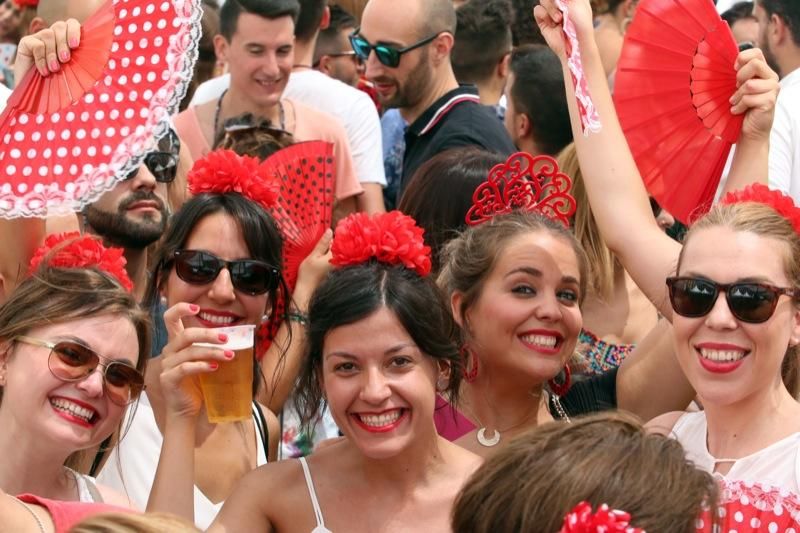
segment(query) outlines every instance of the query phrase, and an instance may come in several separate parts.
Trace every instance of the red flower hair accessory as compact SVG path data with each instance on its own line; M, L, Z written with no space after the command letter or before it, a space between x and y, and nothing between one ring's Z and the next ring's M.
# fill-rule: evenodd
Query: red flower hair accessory
M536 211L569 227L569 220L576 210L576 201L569 193L573 183L568 176L560 171L556 160L548 156L535 156L522 152L511 155L507 161L492 168L486 182L481 184L473 193L473 204L466 216L466 224L471 225L478 225L500 214L506 214L518 209L529 211Z
M39 0L13 0L14 4L18 7L21 8L29 7L34 8L34 9L38 7Z
M125 269L126 261L123 255L123 248L105 247L98 238L88 235L81 235L77 232L67 232L69 233L54 234L47 236L43 245L37 249L30 261L29 272L34 274L44 260L47 266L54 268L89 268L94 267L112 276L130 293L133 288L133 284Z
M779 214L790 222L797 233L800 234L800 208L797 207L791 197L777 190L773 190L762 184L751 184L741 190L732 192L727 194L721 199L721 203L727 205L748 202L752 202L764 204L772 208Z
M424 277L431 272L431 249L424 244L423 231L412 218L396 210L371 216L365 213L355 213L342 220L336 227L332 247L332 264L339 267L362 264L373 258L382 263L393 265L402 265Z
M238 193L268 210L276 205L280 192L280 183L275 175L255 157L241 156L231 150L217 150L210 152L196 162L188 175L189 191L194 195L203 193L224 194L233 192Z
M560 533L646 533L643 529L629 526L630 515L622 511L610 510L607 504L602 504L594 514L591 506L588 502L584 501L574 507L572 511L566 515Z

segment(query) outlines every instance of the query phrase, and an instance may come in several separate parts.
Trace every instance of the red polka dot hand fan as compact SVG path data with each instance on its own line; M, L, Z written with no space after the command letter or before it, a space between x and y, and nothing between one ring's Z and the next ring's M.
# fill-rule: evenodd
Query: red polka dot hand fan
M711 511L706 511L696 524L696 532L719 533L753 533L757 532L776 533L800 533L800 497L788 490L775 488L751 482L735 481L722 481L720 499L716 509L717 523L713 523Z
M44 77L34 68L29 71L12 94L0 119L0 173L4 178L0 185L0 218L43 217L80 210L138 166L146 152L167 129L167 119L176 109L192 76L200 32L201 0L109 0L83 24L80 47L72 51L70 61L62 65L60 71Z
M262 164L267 166L281 178L281 193L277 204L271 211L284 239L283 263L283 275L291 291L294 289L300 264L314 248L326 229L331 227L334 198L335 170L333 162L333 144L321 141L311 141L298 143L277 151L266 159Z
M711 0L641 0L632 23L627 30L615 80L614 99L621 124L646 187L659 204L684 223L710 207L732 145L736 140L742 127L743 115L731 115L729 99L737 89L735 65L738 48L729 27L719 16Z

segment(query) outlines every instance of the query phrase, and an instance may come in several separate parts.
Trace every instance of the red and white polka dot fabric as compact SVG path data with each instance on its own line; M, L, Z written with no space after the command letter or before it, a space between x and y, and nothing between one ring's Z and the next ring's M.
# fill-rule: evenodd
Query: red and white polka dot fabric
M10 97L8 106L0 120L0 216L5 218L50 216L79 210L102 194L139 165L144 155L165 132L168 118L177 107L191 78L200 31L201 0L108 0L107 4L85 22L81 46L60 73L45 78L33 71Z
M722 481L720 499L716 512L718 519L714 525L709 511L696 521L697 531L713 533L747 533L754 532L777 533L800 533L800 497L785 489L775 488L751 482L737 481Z

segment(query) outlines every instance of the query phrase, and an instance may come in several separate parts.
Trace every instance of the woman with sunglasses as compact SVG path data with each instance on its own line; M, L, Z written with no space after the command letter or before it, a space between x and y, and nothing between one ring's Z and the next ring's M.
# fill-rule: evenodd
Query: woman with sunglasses
M127 499L76 470L82 462L83 452L91 451L114 432L121 432L126 408L136 401L144 385L143 375L149 355L150 329L148 317L140 310L130 292L131 286L120 250L104 248L94 237L61 236L49 237L32 262L32 275L23 281L0 309L0 449L4 459L0 463L0 489L12 495L30 493L46 499L88 502L109 502L127 506Z
M145 302L149 307L162 300L168 309L163 318L169 338L161 340L160 355L152 360L147 379L147 394L143 394L128 435L109 459L98 478L124 492L142 508L151 496L158 500L156 474L159 456L172 457L166 447L162 453L162 442L170 429L184 430L190 435L197 468L192 474L194 501L194 521L201 529L209 525L238 480L251 469L275 459L280 433L278 421L271 412L254 401L252 420L217 424L208 421L196 379L199 372L213 372L217 361L226 361L225 351L192 346L197 343L218 344L222 342L215 327L265 323L268 332L272 322L283 318L271 312L280 298L288 296L280 273L282 242L278 228L267 210L274 198L269 176L257 174L248 161L231 152L213 152L196 163L189 177L190 190L194 195L174 216L158 251ZM304 266L299 275L293 305L305 305L304 287L317 285L317 272ZM254 358L254 379L252 393L254 399L264 381ZM275 341L266 357L280 357L285 343ZM325 253L311 252L317 262L326 262ZM297 307L292 315L301 320L305 307ZM292 320L284 329L302 325ZM118 458L123 472L115 467ZM299 326L293 333L301 335Z
M585 137L579 133L581 128L566 60L561 13L552 0L542 0L534 15L550 47L562 58L577 149L593 211L608 246L615 251L632 277L673 325L677 359L705 410L698 413L669 413L650 422L653 427L676 436L699 467L727 478L765 482L800 492L800 404L792 397L797 387L795 346L800 342L800 311L797 304L800 286L800 260L799 213L790 200L757 184L729 197L696 222L686 236L683 247L663 235L653 219L642 182L618 122L592 36L591 11L587 0L568 0L568 11L577 31L585 76L602 124L602 132ZM740 52L737 62L739 88L731 98L733 114L746 114L729 181L735 186L755 177L766 178L768 142L777 88L777 77L767 66L760 50Z

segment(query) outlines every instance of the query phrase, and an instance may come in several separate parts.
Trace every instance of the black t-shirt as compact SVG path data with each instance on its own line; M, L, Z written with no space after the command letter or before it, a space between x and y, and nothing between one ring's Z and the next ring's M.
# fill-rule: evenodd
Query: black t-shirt
M515 147L493 108L480 104L476 87L469 85L465 85L451 91L440 98L407 128L405 135L406 145L403 164L403 173L398 193L398 200L416 170L432 157L448 149L465 146L475 146L507 156L517 151Z

